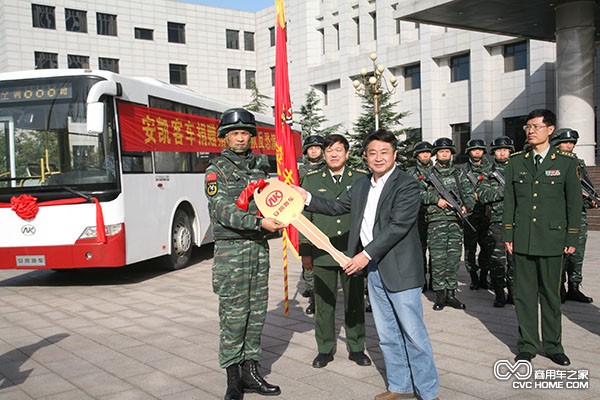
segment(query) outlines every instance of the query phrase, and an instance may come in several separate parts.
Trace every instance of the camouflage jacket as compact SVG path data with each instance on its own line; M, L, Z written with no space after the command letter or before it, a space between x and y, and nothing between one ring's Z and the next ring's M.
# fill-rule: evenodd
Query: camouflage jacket
M244 158L225 148L220 156L211 160L206 171L205 191L208 199L210 216L215 240L226 239L263 239L270 233L261 228L261 219L258 215L258 210L255 202L251 200L247 211L240 209L235 203L242 191L250 182L254 182L261 178L267 179L269 165L267 157L263 155L257 155L251 152Z
M586 167L584 160L580 159L578 159L579 165L580 166L581 180L586 180L586 181L593 189L593 184L589 175L587 172ZM592 204L584 195L583 208L583 213L585 214L587 209L589 209L593 208Z
M431 170L431 174L435 174L446 190L452 191L460 198L456 199L466 207L467 211L471 211L475 204L475 199L473 187L469 182L463 172L453 166L444 167L437 163ZM427 189L421 193L422 202L427 206L427 221L431 222L438 221L457 221L459 220L452 208L447 206L445 209L440 208L437 204L441 196L430 181L426 181Z
M426 179L432 169L434 164L430 160L429 164L425 165L417 161L416 165L408 168L406 172L410 175L414 177L418 181L419 181L421 193L423 199L423 192L427 192L427 186ZM424 209L426 206L422 201L421 208L421 212L425 211Z
M489 206L488 209L490 213L490 222L495 223L500 223L502 220L503 207L504 191L504 187L496 176L505 177L505 170L508 163L499 163L495 160L490 169L484 173L484 177L480 184L476 190L479 202Z
M322 159L318 163L314 164L309 164L305 156L305 160L304 163L299 166L298 169L299 182L302 184L303 180L307 173L312 172L310 171L318 170L326 166L326 162Z

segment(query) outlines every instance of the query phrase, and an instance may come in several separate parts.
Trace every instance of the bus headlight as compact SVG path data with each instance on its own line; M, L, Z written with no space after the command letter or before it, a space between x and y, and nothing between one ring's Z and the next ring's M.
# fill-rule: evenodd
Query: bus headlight
M120 224L105 225L105 233L107 237L116 235L122 231L123 224L119 223ZM78 240L82 239L97 238L96 226L89 226L84 229Z

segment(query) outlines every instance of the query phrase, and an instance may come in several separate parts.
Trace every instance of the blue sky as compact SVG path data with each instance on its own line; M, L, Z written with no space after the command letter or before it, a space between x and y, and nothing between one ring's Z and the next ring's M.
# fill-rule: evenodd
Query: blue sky
M226 8L249 11L256 11L261 10L274 4L276 0L181 0L184 1L191 2L205 5Z

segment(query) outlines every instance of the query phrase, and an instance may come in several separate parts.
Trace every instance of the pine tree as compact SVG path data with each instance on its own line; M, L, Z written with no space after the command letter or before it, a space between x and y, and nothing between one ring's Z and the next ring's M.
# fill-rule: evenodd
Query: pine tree
M250 81L251 97L251 101L247 104L243 106L246 110L266 114L269 110L269 106L265 105L265 100L272 99L268 96L264 95L260 93L256 84L256 82L254 79Z
M391 102L391 93L385 92L379 96L379 129L384 129L392 133L398 138L397 157L397 163L400 168L405 169L408 165L412 157L411 151L418 138L410 137L404 140L401 139L410 135L406 135L410 129L401 127L401 119L408 115L410 112L395 112L394 108L399 102ZM361 99L363 111L354 125L354 133L350 134L352 139L352 143L349 160L350 165L360 167L365 167L362 157L363 152L362 145L364 139L370 134L375 131L375 121L373 95L370 91L357 93Z
M314 89L313 87L309 92L306 93L305 102L300 108L298 113L301 117L300 121L302 128L302 138L303 140L312 135L320 135L324 136L336 132L342 124L336 124L326 128L321 129L321 124L328 120L323 116L320 104L321 100Z

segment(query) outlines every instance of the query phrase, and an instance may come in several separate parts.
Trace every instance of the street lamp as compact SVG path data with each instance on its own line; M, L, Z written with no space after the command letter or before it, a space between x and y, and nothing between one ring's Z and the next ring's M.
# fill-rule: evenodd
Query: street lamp
M362 82L357 79L353 81L354 88L357 93L370 91L373 96L375 123L375 129L379 130L379 101L380 97L383 93L383 86L385 86L386 91L391 94L395 93L395 90L398 85L398 81L396 77L392 75L389 80L385 78L383 74L385 67L381 64L376 64L377 54L374 52L370 54L373 65L373 70L370 74L366 68L362 68L360 72L362 77Z

